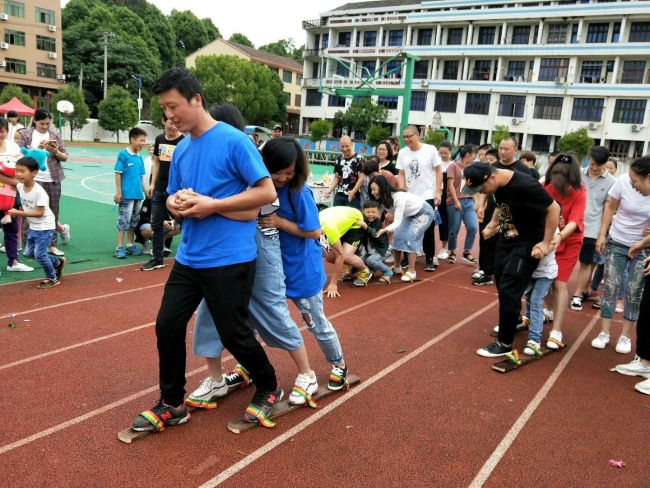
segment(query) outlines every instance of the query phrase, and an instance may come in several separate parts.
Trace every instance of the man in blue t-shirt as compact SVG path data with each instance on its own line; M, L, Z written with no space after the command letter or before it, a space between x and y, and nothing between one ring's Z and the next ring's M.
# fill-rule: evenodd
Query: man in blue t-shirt
M254 378L257 390L244 415L246 421L272 426L267 418L274 404L283 398L275 374L263 348L247 325L248 305L254 279L257 248L255 241L256 224L255 219L261 206L275 202L277 197L273 184L258 152L243 133L223 123L218 123L209 115L201 86L194 75L182 68L172 68L161 75L151 88L169 120L183 133L190 134L176 146L169 174L167 207L174 216L183 217L183 235L174 266L168 279L156 323L156 331L159 359L161 399L153 408L140 414L133 422L132 428L137 431L161 430L164 425L179 425L190 419L185 403L186 332L187 324L201 301L205 299L223 344ZM225 396L229 388L244 383L245 378L238 379L236 374L222 378Z

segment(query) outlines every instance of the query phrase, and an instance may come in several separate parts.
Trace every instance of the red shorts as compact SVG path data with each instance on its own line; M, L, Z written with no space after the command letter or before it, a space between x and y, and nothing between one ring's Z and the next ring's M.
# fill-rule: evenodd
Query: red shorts
M568 282L571 275L579 258L580 252L582 245L582 239L571 242L563 242L556 252L556 260L558 267L558 275L556 279L561 282Z

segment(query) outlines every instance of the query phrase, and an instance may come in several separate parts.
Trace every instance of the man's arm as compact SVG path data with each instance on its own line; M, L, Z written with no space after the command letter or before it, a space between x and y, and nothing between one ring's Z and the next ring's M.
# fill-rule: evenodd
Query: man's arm
M334 262L334 267L331 279L329 284L326 290L326 294L328 298L340 297L338 290L337 284L342 272L344 265L345 257L342 248L341 242L340 240L332 245L332 252L336 254L336 258Z
M153 192L155 188L158 177L159 171L160 162L158 156L152 155L151 183L147 192L147 197L152 198Z
M558 226L560 215L560 206L554 201L547 209L545 217L545 228L543 241L537 244L533 248L532 255L538 259L542 259L549 254L553 237Z
M355 186L352 191L349 192L349 201L353 200L355 196L363 185L365 179L365 175L361 172L358 176L358 180Z
M330 194L335 190L338 185L339 179L339 175L335 173L332 178L330 182L330 185L327 191L328 194Z
M443 185L442 167L439 163L439 165L435 167L435 172L436 184L437 188L435 188L435 192L434 201L436 205L440 205Z

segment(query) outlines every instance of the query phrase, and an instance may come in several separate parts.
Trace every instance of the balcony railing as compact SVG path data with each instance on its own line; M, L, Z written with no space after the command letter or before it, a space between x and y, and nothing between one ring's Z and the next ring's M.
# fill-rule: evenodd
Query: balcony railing
M624 70L621 77L620 82L622 84L650 84L650 72L649 70L644 79L644 72L639 70L626 71Z
M374 23L384 24L400 22L405 22L407 19L407 15L389 15L385 16L366 16L360 17L338 18L331 18L329 21L330 25L352 25Z
M306 30L320 28L325 26L326 22L324 19L317 19L313 20L303 21L303 29Z
M490 81L490 70L480 69L472 71L471 80L478 81Z
M305 49L303 52L303 58L314 57L319 57L324 53L324 49Z
M579 78L578 82L581 83L589 83L593 84L604 83L606 82L606 77L597 76L589 75L581 75Z
M303 87L308 88L318 88L319 86L319 79L317 78L303 78L302 83Z

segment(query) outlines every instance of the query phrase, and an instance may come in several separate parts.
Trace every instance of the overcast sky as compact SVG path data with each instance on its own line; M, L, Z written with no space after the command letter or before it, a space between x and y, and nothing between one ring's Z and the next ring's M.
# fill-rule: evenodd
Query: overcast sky
M315 1L307 0L246 0L240 1L218 0L214 1L198 0L148 0L168 15L173 8L181 10L190 10L200 18L209 17L218 28L223 36L227 39L235 32L240 32L244 34L253 42L256 47L290 37L294 38L295 42L298 47L305 43L305 33L302 29L302 21L318 18L320 14L346 4L349 0L321 0ZM63 7L69 0L61 0Z

